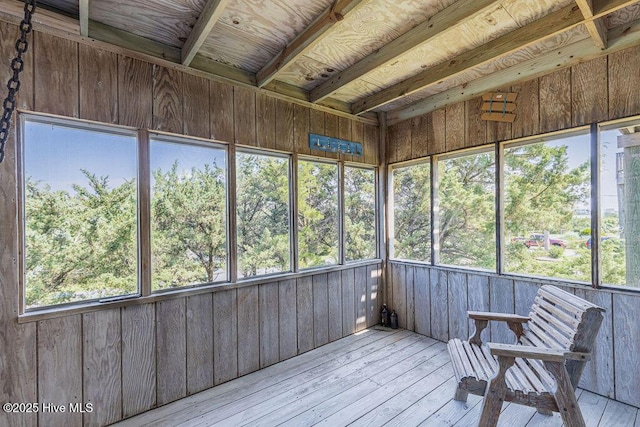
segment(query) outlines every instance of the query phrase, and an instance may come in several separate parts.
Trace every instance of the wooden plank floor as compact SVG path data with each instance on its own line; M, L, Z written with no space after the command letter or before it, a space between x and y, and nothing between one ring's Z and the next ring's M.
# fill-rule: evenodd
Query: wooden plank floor
M135 426L259 426L362 425L382 426L477 426L482 399L471 394L466 404L452 400L455 382L445 343L407 331L373 328L339 340L299 356L121 422L115 425L120 427ZM592 427L619 426L640 427L640 416L637 408L579 389L579 402L587 424ZM541 416L534 409L518 405L505 404L499 420L499 426L563 426L559 415Z

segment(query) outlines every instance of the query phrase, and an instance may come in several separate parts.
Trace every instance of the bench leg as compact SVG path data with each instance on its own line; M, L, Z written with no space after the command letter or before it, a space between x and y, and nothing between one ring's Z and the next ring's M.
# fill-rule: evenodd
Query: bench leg
M557 385L557 389L554 395L559 411L563 421L564 425L574 427L585 427L585 423L578 404L569 376L563 363L559 362L550 362L544 361L545 368L555 377Z
M466 402L468 397L468 393L465 389L464 391L458 384L458 388L457 388L454 396L454 400L464 402Z
M515 362L515 357L498 357L499 368L498 372L490 381L487 386L483 403L479 427L496 427L506 393L507 387L505 378L506 372Z

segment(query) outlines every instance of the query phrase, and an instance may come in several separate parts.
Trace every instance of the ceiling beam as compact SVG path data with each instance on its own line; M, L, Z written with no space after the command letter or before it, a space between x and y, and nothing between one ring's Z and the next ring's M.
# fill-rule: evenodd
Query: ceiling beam
M319 16L303 31L299 34L281 51L264 66L257 74L257 82L259 87L263 87L275 79L279 73L312 48L326 35L327 31L346 16L350 12L356 8L364 0L337 0Z
M606 49L607 45L607 30L604 18L600 18L593 21L588 21L584 23L591 37L599 48ZM593 4L592 0L575 0L580 9L581 12L585 19L593 18Z
M40 7L33 18L35 31L45 34L52 35L115 53L150 62L191 74L237 86L247 87L272 97L373 125L378 125L376 113L355 116L350 113L350 104L334 99L328 99L321 103L309 103L308 91L282 82L273 82L262 89L256 88L256 78L254 74L229 65L223 64L201 55L196 55L190 67L180 64L181 49L151 40L89 19L89 37L81 37L79 27L79 21L61 12ZM22 2L17 0L0 0L0 20L19 26L24 14Z
M576 5L569 5L540 19L457 56L449 60L436 65L405 80L380 91L353 104L352 111L356 114L371 110L421 90L445 79L462 73L470 69L508 55L525 47L536 43L544 38L550 37L577 25L584 20Z
M327 99L321 103L310 103L308 91L275 80L263 89L257 89L255 74L213 60L200 55L195 56L190 67L181 64L181 49L166 45L89 19L89 38L80 36L79 21L62 13L40 7L33 18L34 30L44 34L52 35L130 57L159 64L163 66L236 86L248 87L272 97L373 125L378 125L376 113L370 113L366 115L355 116L350 113L350 104L334 99ZM0 20L19 26L24 14L24 4L18 0L0 0Z
M86 37L88 36L89 12L89 0L79 0L79 16L80 32L81 36Z
M39 5L35 13L32 18L35 30L42 31L58 36L64 36L68 34L75 35L80 35L79 21L71 17L57 13ZM24 17L24 3L17 0L0 0L0 19L18 26Z
M621 50L640 45L640 19L631 23L608 31L608 49L602 50L597 47L590 38L553 50L541 56L477 79L465 84L439 93L411 105L397 109L388 113L388 122L391 124L428 113L435 110L479 96L486 92L543 76L557 70L571 66L616 52Z
M192 61L214 26L220 17L229 0L208 0L203 9L194 27L188 37L181 51L181 61L183 65L188 66Z
M638 3L638 0L608 0L602 3L596 13L590 18L585 20L577 6L571 5L565 7L525 26L504 35L472 50L463 53L445 62L441 63L407 79L354 103L352 107L352 113L357 114L369 111L414 93L439 82L443 79L457 75L480 65L514 53L521 49L539 42L588 21L593 21L617 10Z
M620 0L592 0L593 8L593 12L594 16L599 17L605 16L607 14L634 4L638 3L638 1Z
M260 89L256 89L256 78L254 74L229 65L223 64L199 54L195 56L189 67L180 64L181 50L107 25L89 20L89 33L90 37L112 47L111 49L128 56L133 56L133 52L139 52L141 58L147 60L151 57L158 61L161 61L163 66L171 67L178 70L200 75L237 86L249 87L276 98L300 104L337 115L354 119L370 124L377 124L377 118L373 112L366 116L355 117L350 112L350 105L344 102L333 99L327 99L321 104L312 104L308 101L309 93L303 89L281 82L275 81ZM1 3L8 0L0 0Z
M449 6L389 43L359 61L350 67L334 75L329 79L321 84L310 92L312 102L316 102L330 96L349 83L360 78L367 73L394 60L394 59L427 42L453 26L461 24L472 19L491 6L495 6L495 0L479 0L469 1L459 0Z

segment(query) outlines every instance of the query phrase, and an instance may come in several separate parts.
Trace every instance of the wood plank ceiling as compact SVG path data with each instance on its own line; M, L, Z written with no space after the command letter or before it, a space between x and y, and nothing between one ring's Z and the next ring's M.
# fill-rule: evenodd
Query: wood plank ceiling
M51 12L64 14L78 20L79 34L163 58L213 74L231 82L253 86L285 96L333 108L348 113L371 116L373 112L386 112L390 123L402 120L476 96L486 91L509 85L640 43L640 1L618 0L236 0L148 0L137 2L122 0L42 0L38 3ZM16 7L18 0L0 0L0 5Z

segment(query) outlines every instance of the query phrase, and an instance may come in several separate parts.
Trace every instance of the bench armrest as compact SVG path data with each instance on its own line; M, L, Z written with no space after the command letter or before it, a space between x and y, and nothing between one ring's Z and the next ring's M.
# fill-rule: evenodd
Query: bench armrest
M522 316L514 314L498 313L488 312L472 311L468 311L468 318L475 320L498 321L513 322L522 323L526 323L531 319L526 316Z
M467 311L469 319L473 320L475 325L475 330L473 335L469 338L469 342L479 346L482 344L481 337L481 333L487 326L489 321L501 321L506 322L509 329L513 331L518 341L523 334L524 330L522 324L527 323L530 319L529 317L512 314L473 311Z
M568 359L585 361L590 360L590 353L572 352L560 349L543 348L537 347L518 345L514 345L494 343L487 343L492 355L499 356L513 357L535 359L552 362L562 362Z

